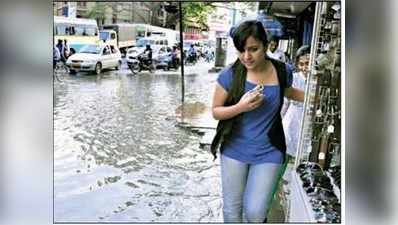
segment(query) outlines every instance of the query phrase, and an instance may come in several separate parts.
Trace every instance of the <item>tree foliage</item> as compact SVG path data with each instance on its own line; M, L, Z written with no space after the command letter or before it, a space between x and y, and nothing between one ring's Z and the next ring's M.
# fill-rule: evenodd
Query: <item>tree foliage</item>
M144 23L156 25L162 25L160 18L158 18L156 13L160 7L160 2L128 2L96 2L92 9L88 11L85 15L85 17L94 19L98 20L97 21L99 25L101 21L106 19L107 12L111 15L113 19L117 20L120 14L125 13L131 13L133 7L133 13L135 17L137 17ZM150 12L140 10L142 11L136 10L141 8L137 4L142 4Z
M201 28L203 30L207 30L208 28L207 21L208 15L214 11L216 7L212 5L211 2L184 2L183 4L182 2L183 23L183 29L188 26L193 26Z
M97 22L105 19L106 15L107 6L103 4L98 4L98 3L94 5L94 6L91 10L87 12L85 16L89 18L96 19L97 21Z

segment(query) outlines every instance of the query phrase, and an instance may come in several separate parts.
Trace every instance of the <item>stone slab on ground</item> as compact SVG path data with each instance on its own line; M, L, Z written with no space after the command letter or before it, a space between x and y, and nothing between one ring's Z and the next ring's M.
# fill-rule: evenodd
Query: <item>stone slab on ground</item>
M200 146L202 147L206 145L210 145L216 133L216 130L214 129L209 129L205 131L205 133L200 142Z
M214 67L208 70L209 73L217 73L221 71L221 70L225 68L223 67Z

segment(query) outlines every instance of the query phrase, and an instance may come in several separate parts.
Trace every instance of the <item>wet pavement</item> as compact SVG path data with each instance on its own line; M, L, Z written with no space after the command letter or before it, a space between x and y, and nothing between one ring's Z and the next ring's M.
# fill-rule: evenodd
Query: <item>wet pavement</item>
M177 117L181 111L181 74L177 71L157 71L153 74L146 72L133 76L124 64L120 71L105 71L99 76L87 74L69 75L60 75L61 81L54 82L54 221L59 222L222 222L220 183L218 161L213 162L211 154L199 147L201 136L178 126ZM211 99L216 74L198 73L198 69L205 71L212 66L204 63L200 66L186 68L185 79L185 102L198 108L188 112L187 118L196 118L199 113L203 114Z
M211 140L217 122L211 117L210 108L217 74L207 72L212 68L212 64L202 62L195 66L185 67L185 104L181 106L181 75L179 71L166 71L158 70L152 74L145 72L133 76L124 63L120 71L107 70L99 76L82 73L75 76L60 74L61 81L54 82L54 222L168 222L218 223L223 222L219 160L214 161L207 147L202 148L203 139ZM270 222L282 222L284 217L278 195L273 204L269 217Z

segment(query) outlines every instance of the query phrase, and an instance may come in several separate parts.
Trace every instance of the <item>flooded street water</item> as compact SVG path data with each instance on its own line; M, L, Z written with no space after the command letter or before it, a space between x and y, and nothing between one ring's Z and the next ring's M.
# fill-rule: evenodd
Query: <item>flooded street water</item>
M144 73L130 77L128 69L124 68L119 71L105 71L100 78L94 75L62 76L62 82L55 82L54 87L54 221L59 222L222 222L220 177L218 161L213 162L211 154L199 147L200 136L176 126L175 111L181 103L181 77L179 73L158 71L154 74ZM186 101L209 103L216 75L212 74L189 74L187 69L186 82Z

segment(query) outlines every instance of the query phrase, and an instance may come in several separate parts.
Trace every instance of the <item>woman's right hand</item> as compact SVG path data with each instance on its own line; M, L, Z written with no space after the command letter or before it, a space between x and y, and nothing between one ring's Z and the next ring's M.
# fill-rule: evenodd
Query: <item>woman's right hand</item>
M264 96L259 92L252 92L248 91L250 92L246 92L241 98L237 105L241 112L246 112L251 111L255 109L260 106L263 102Z

